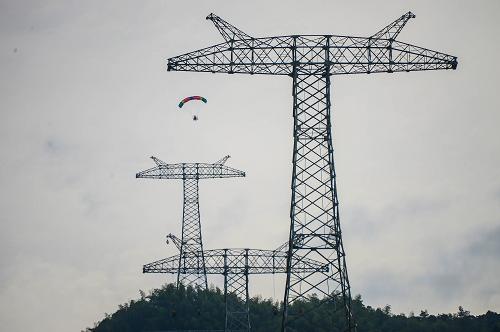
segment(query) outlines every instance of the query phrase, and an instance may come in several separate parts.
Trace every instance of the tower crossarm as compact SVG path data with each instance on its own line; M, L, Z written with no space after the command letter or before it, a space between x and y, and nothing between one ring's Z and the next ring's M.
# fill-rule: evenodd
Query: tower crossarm
M411 13L407 13L400 18L370 37L362 37L331 35L294 35L258 38L235 39L168 59L168 71L192 71L197 72L258 74L279 75L293 75L295 69L300 68L299 74L309 75L327 72L332 75L390 72L414 71L448 69L457 69L457 57L395 40L401 30L409 19L415 16Z
M267 274L286 273L286 266L287 252L283 251L252 249L215 249L213 250L207 250L203 252L205 260L205 268L207 274L243 274L247 268L249 274ZM147 264L143 266L143 273L166 273L177 274L179 271L179 255L175 255L170 257ZM299 273L316 272L321 271L326 272L330 268L323 263L310 259L304 258L296 262L293 268L295 272ZM188 267L181 267L181 273L186 274L194 274L199 272L199 267L194 266ZM201 256L201 252L188 252L184 254L193 258L197 256Z
M206 163L184 163L168 164L154 157L152 157L156 164L156 166L138 173L136 174L136 178L168 179L195 179L216 178L245 177L245 172L225 165L226 157L212 164Z

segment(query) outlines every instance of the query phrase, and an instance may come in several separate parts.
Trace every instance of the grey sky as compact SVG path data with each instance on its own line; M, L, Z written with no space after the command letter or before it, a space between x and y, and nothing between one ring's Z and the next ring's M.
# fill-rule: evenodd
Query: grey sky
M459 304L473 312L500 311L500 152L498 80L500 69L497 61L500 1L484 1L258 1L250 2L220 1L5 1L0 1L0 152L0 321L5 331L78 331L116 310L118 304L138 296L138 289L152 289L171 277L141 274L142 264L176 253L173 246L165 247L164 236L170 232L179 234L182 205L181 182L135 180L134 173L151 166L150 154L169 162L195 161L211 162L231 153L229 165L247 171L247 178L204 181L199 186L205 248L234 247L273 248L285 241L288 234L292 138L291 83L288 78L166 72L166 58L217 43L222 39L204 16L213 11L253 36L301 33L370 35L409 9L416 13L398 39L459 57L459 70L450 71L334 77L333 84L334 137L343 233L352 290L372 306L392 305L393 311L455 312ZM198 93L209 98L196 123L176 107L180 98ZM251 286L252 293L282 298L282 278L256 278Z

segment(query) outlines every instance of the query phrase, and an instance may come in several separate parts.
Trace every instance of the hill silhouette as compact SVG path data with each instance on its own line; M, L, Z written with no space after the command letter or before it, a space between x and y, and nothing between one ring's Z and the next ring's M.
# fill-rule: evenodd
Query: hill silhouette
M182 286L178 289L172 284L166 284L162 288L152 290L148 296L140 290L140 298L121 305L117 311L110 315L106 314L104 319L84 331L91 332L137 332L179 330L224 330L224 313L225 309L223 292L217 288L202 290ZM483 332L500 332L500 314L490 311L482 315L474 316L459 306L457 313L432 315L424 309L417 315L392 314L389 304L383 308L374 308L364 305L360 294L353 299L352 307L358 327L358 332ZM280 304L269 299L255 297L250 300L250 318L253 332L268 332L279 331L281 320L281 308ZM307 317L310 321L303 319L297 323L298 331L311 332L326 332L327 328L318 331L317 322L322 320L326 322L332 319L328 305L322 305L314 314ZM311 296L307 301L295 303L296 309L307 311L308 306L313 306L318 299ZM316 322L313 326L312 321Z

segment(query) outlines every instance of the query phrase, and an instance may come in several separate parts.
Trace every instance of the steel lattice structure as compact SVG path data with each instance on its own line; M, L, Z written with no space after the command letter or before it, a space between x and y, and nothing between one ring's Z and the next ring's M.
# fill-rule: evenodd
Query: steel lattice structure
M282 246L274 250L246 249L221 249L207 250L203 252L192 252L188 255L197 258L204 256L205 260L205 274L224 275L225 313L225 331L240 332L250 332L249 307L249 275L287 273L287 261L288 253L282 250L286 247ZM168 273L173 274L184 273L190 275L201 273L201 269L193 266L188 269L179 269L177 263L181 255L175 255L143 266L143 273ZM305 258L294 264L294 271L300 273L327 272L329 266L320 262ZM171 234L168 236L180 250L180 240Z
M229 157L229 155L212 164L204 163L186 163L168 164L155 157L151 157L156 164L156 166L136 174L136 178L165 179L183 179L183 205L182 236L179 247L180 253L177 262L178 271L177 278L177 284L182 283L196 287L200 287L204 289L208 288L203 251L199 205L198 183L200 179L216 178L245 177L245 172L224 165ZM185 273L185 271L190 271L196 269L196 273Z
M286 285L285 289L282 331L293 331L295 320L308 313L293 313L290 306L314 293L324 297L319 305L341 298L341 303L335 307L344 311L344 331L356 330L352 317L350 287L347 273L339 219L338 204L331 129L330 79L332 75L404 72L430 70L457 69L457 57L395 40L403 28L414 15L409 11L370 37L361 37L330 35L294 35L258 38L251 37L214 14L208 16L222 35L225 42L168 59L168 71L179 71L280 75L289 75L293 81L293 97L294 139L290 228ZM299 273L294 271L295 264L300 264L301 260L313 258L332 266L327 272L318 271Z

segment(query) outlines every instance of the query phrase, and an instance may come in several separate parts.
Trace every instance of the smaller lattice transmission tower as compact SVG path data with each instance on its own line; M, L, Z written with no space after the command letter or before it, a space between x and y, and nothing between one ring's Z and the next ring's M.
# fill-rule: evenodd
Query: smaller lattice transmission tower
M245 172L224 165L230 156L226 156L215 163L184 163L168 164L155 157L151 157L156 164L156 166L136 174L136 178L165 179L178 179L183 180L183 205L182 234L179 246L177 285L181 283L204 289L208 288L206 273L206 267L202 239L199 206L199 187L198 183L200 179L216 178L245 177Z

